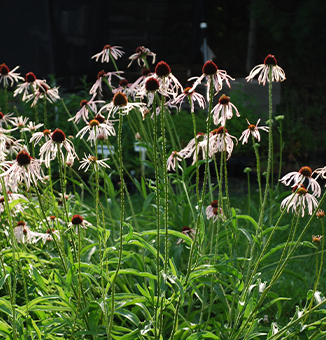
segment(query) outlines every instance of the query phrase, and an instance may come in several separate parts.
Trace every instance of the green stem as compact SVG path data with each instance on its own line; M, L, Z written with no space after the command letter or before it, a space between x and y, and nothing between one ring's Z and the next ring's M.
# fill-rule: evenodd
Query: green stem
M257 178L259 190L259 195L260 209L262 209L262 203L263 205L262 196L261 178L260 160L258 145L256 144L254 136L252 135L253 146L254 148L256 159L257 174Z
M154 171L155 175L156 211L156 227L157 231L156 240L157 255L156 253L157 279L157 302L155 307L154 316L154 321L155 329L154 331L155 339L157 339L157 329L160 329L159 325L159 321L158 313L160 298L160 198L159 181L158 158L158 137L157 126L156 103L157 95L156 93L153 102L153 117L154 121L153 132L153 151Z
M15 307L16 303L16 288L17 284L16 269L16 249L17 245L15 235L14 237L13 222L12 217L9 206L8 194L7 194L5 182L3 176L1 179L1 185L3 189L6 209L8 215L9 223L10 239L12 247L12 278L13 286L11 292L12 292L11 296L12 318L12 322L13 340L17 340L16 317L16 311ZM5 85L5 89L6 91L6 87Z
M186 275L184 281L184 287L187 287L189 278L192 270L192 262L194 254L197 244L197 239L199 234L201 217L205 194L209 168L209 139L210 133L211 113L212 109L214 88L213 79L211 79L210 86L210 98L208 111L207 124L207 143L205 168L203 184L201 198L198 203L198 215L196 223L196 230L193 242L191 246L187 268ZM174 319L171 334L170 339L173 340L176 331L178 320L178 316L180 305L181 299L179 295L176 307Z
M119 248L118 261L115 273L112 280L111 285L111 311L109 323L109 327L107 339L111 339L111 335L112 331L114 315L115 305L115 285L120 268L121 264L123 247L123 232L124 210L124 183L123 170L122 147L122 135L123 115L119 115L118 139L118 144L119 164L120 186L120 231Z

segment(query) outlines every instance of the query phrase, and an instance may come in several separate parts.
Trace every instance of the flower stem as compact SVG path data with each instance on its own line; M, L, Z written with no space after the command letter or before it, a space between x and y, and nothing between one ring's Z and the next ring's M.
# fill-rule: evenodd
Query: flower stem
M111 340L111 335L112 331L114 315L115 305L115 285L120 268L121 264L123 247L123 232L124 210L124 185L123 170L122 147L122 135L123 115L119 115L118 139L118 144L119 164L120 186L120 231L119 248L118 261L115 273L112 280L111 287L111 311L108 331L107 338Z
M256 144L254 136L252 135L253 146L254 148L256 159L257 174L257 178L259 190L259 194L260 210L262 207L263 202L262 199L262 195L261 178L260 160L258 145Z
M158 152L158 139L157 126L156 103L157 96L155 93L155 97L153 101L153 116L154 121L153 132L154 137L153 140L153 156L155 177L156 209L156 227L157 231L156 240L156 244L157 252L156 256L157 286L157 302L155 307L154 316L155 334L155 339L157 339L157 329L160 329L158 319L159 321L158 313L160 297L160 198L159 181L158 158L157 156Z
M208 111L207 124L207 144L206 157L204 177L202 190L201 194L201 198L198 205L198 214L196 224L196 230L193 242L191 246L187 268L186 275L184 281L184 287L187 287L189 278L192 270L192 262L197 243L200 227L200 223L201 219L204 200L206 189L206 184L208 176L209 166L209 143L210 127L211 115L213 99L213 94L214 86L212 78L210 84L210 98ZM178 320L178 316L181 300L180 295L175 309L175 313L170 339L173 340L176 331Z

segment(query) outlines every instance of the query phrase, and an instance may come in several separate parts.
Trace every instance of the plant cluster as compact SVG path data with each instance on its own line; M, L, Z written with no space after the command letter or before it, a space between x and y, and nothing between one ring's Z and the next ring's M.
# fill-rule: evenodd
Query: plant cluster
M252 339L285 339L290 338L323 339L325 335L325 299L321 289L324 246L323 204L326 194L322 192L319 181L326 178L326 167L314 170L305 165L281 178L282 152L282 116L272 117L272 82L285 81L285 74L273 55L268 55L262 64L255 67L246 79L251 82L256 76L269 94L269 119L267 125L247 120L246 127L240 136L233 136L231 121L245 118L227 95L219 94L224 84L229 86L234 79L212 61L204 63L201 76L191 78L193 85L184 89L165 61L159 61L152 73L146 58L151 57L154 65L156 54L141 45L130 58L130 64L135 61L143 68L141 77L131 84L124 77L116 62L125 54L120 46L105 45L102 51L94 55L95 61L113 65L114 71L100 71L89 93L72 114L59 94L59 88L51 86L30 72L24 77L4 64L0 65L3 103L0 119L0 230L2 234L0 260L0 334L5 339L217 339L225 340ZM247 206L241 208L229 194L228 163L236 146L251 143L256 160L257 194L250 195L250 168L245 168L248 178ZM280 287L285 281L290 269L299 258L308 261L313 255L316 264L308 266L311 281L302 300ZM181 106L187 100L190 108L182 116L192 131L192 137L180 144L180 133L170 111ZM138 180L128 169L130 153L125 154L124 134L135 136L135 146L139 153L140 174ZM273 169L274 159L273 119L277 123L280 134L279 169ZM21 97L31 107L22 114L10 104ZM204 130L197 130L196 106L206 113ZM49 120L48 111L50 105L57 105L61 118L55 121ZM112 91L113 99L107 102L103 99L103 83ZM196 91L202 82L206 85L206 96ZM263 154L267 160L264 174L259 160ZM300 268L294 268L292 276L300 277ZM267 139L265 151L258 143ZM213 97L219 93L218 103L214 106ZM131 193L128 182L132 183L136 191ZM9 90L17 82L12 98ZM69 116L67 121L62 120L62 112ZM284 192L280 184L293 190ZM321 230L311 237L311 230Z

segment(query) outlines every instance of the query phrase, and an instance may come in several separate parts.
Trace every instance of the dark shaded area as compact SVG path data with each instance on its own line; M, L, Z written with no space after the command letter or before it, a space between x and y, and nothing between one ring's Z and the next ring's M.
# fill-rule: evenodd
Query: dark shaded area
M122 46L126 54L116 62L120 70L124 70L126 78L132 83L139 76L140 70L136 62L128 70L129 57L141 44L157 54L157 61L164 60L171 66L172 71L185 86L190 76L200 75L203 63L202 42L206 34L208 45L215 56L214 60L218 66L236 78L244 78L248 73L247 68L262 63L268 53L274 54L287 76L286 85L282 85L282 101L278 109L278 114L284 114L285 163L292 169L297 166L314 160L317 166L322 166L325 158L324 133L326 126L323 113L326 105L324 80L326 70L323 64L326 30L324 19L326 11L326 2L321 0L287 0L234 0L230 1L198 0L111 1L93 0L15 0L2 3L0 63L5 62L11 69L20 64L19 72L23 75L32 70L38 78L48 78L49 74L54 74L60 89L75 92L81 84L80 77L87 75L87 81L92 84L100 70L113 71L113 65L97 63L91 57L102 50L105 44ZM207 22L207 30L200 29L200 24L203 20Z
M324 15L326 11L326 4L323 0L299 1L234 0L227 2L207 0L198 1L172 0L137 1L127 0L123 1L83 0L74 1L60 0L34 0L28 1L19 0L2 3L3 16L0 25L2 36L1 61L13 67L19 64L22 75L31 70L39 77L44 77L53 72L66 87L73 88L78 82L78 76L87 75L94 78L103 65L96 64L90 57L100 51L106 43L122 46L126 53L123 59L119 60L118 67L124 70L128 63L128 56L132 54L138 45L143 45L157 53L158 60L164 60L174 66L177 73L191 69L195 74L199 74L203 59L200 49L204 32L199 26L201 21L207 21L208 25L207 34L208 44L215 55L217 64L236 77L246 76L246 65L250 12L256 22L254 54L254 64L261 63L267 53L273 53L279 61L280 65L287 70L288 78L298 82L310 83L322 80L325 72L322 63L322 57L325 48L322 40L325 35ZM132 66L129 73L139 72L138 67Z

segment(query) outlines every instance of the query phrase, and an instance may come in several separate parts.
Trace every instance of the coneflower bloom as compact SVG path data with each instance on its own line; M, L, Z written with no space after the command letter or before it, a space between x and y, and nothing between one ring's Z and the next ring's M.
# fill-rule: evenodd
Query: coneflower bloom
M147 68L143 68L142 71L141 75L131 86L130 90L134 92L137 92L139 89L144 88L145 81L148 80L146 79L150 77L154 74Z
M35 239L34 243L36 243L40 240L42 240L43 244L47 243L45 242L49 242L53 241L53 236L54 236L60 240L60 235L59 231L52 228L51 227L51 232L49 228L46 233L38 233L35 235Z
M8 133L15 130L16 129L7 130L0 127L0 161L2 161L5 159L6 147L6 146L11 144L14 140L10 137L9 137L5 134Z
M0 114L0 127L2 127L2 124L5 124L7 127L9 122L10 124L11 118L12 120L11 116L14 115L14 112L5 114L4 115L1 111Z
M41 123L37 124L34 122L30 122L32 121L28 122L27 126L21 129L22 133L24 131L28 131L33 134L38 129L44 125L44 124Z
M107 44L107 45L104 46L102 51L94 55L93 55L91 59L95 58L96 62L101 58L101 63L107 62L107 64L110 60L110 55L116 60L120 57L122 57L125 52L121 50L120 51L121 46L111 46Z
M54 215L49 215L51 216L46 217L46 219L42 220L41 225L40 223L40 227L41 227L43 223L44 224L46 225L48 221L50 223L53 228L54 226L54 224L58 222L62 224L66 224L65 223L62 219L58 218Z
M224 94L219 98L218 104L212 109L214 124L217 125L222 124L220 125L225 126L226 120L230 120L233 116L233 110L234 110L238 118L240 115L235 105L230 102L230 97L229 97Z
M23 93L22 101L23 100L24 102L28 94L28 91L31 87L32 91L32 92L36 91L39 86L43 83L45 84L46 82L45 80L41 80L36 78L35 74L32 72L28 72L25 76L25 82L21 84L18 84L16 89L14 92L14 96L16 96L18 94Z
M178 95L179 90L183 92L183 88L181 84L176 77L172 74L170 66L165 62L163 60L156 64L155 73L153 76L154 77L159 81L160 87L160 91L165 94L170 95L174 98Z
M132 54L129 58L131 61L128 66L129 67L130 67L133 61L136 60L137 60L138 65L141 66L145 67L146 65L146 60L148 56L151 56L152 58L152 63L154 64L155 62L156 54L152 52L147 48L146 48L143 46L138 46L134 54Z
M28 117L18 116L20 117L15 117L11 118L10 123L14 126L18 128L20 130L26 127L26 125L29 119Z
M41 167L40 161L31 157L27 150L24 147L17 155L15 160L11 161L6 161L0 164L8 169L0 175L0 177L4 177L7 186L9 186L13 192L17 192L18 184L24 182L25 182L27 189L29 189L32 181L36 186L38 181L44 182L42 181L43 173Z
M306 166L304 166L297 172L291 172L284 176L279 181L287 186L288 186L292 184L292 188L304 183L305 180L308 180L307 191L310 187L312 191L314 196L319 197L321 194L321 189L319 184L312 176L313 173L310 167Z
M176 98L171 101L171 104L179 104L179 109L181 109L181 106L183 102L186 97L189 99L189 103L191 103L191 112L194 112L194 102L197 102L199 106L203 109L207 106L206 105L204 97L199 93L195 92L194 88L188 87L184 89L183 93L179 94Z
M305 211L306 206L307 206L309 215L312 215L314 207L315 208L317 208L318 204L318 202L315 196L308 193L304 186L299 184L299 189L297 190L298 186L293 188L293 193L289 196L284 199L281 203L281 210L287 208L287 210L288 214L291 208L292 212L296 214L300 214L301 212L301 216L304 217Z
M205 133L199 132L198 132L195 138L192 138L188 143L186 147L179 152L178 153L183 155L184 153L184 158L189 158L193 155L193 160L192 164L193 166L196 162L197 158L200 153L200 151L202 151L203 159L205 159L205 157L204 153L206 149L202 146L206 144L206 148L207 146L207 137ZM197 143L197 150L196 147L196 141Z
M81 109L77 112L75 116L67 120L70 121L74 121L77 125L82 117L85 123L88 123L89 117L89 111L91 111L95 116L97 113L97 104L101 104L106 102L103 100L94 100L96 97L96 92L89 101L85 100L81 100L80 105Z
M118 74L125 73L122 71L117 71L104 73L106 72L103 70L99 72L98 71L97 79L93 86L91 88L89 93L94 95L96 96L98 92L102 97L102 81L105 76L110 87L112 87L111 80L112 80L112 76L115 76L120 79L124 79Z
M30 143L34 142L34 146L35 146L39 143L43 136L46 142L51 138L51 130L47 129L46 129L41 132L35 132L32 136L29 141Z
M195 234L195 230L187 226L184 226L182 229L181 233L190 237L194 238ZM185 242L181 237L177 242L177 244L181 244L179 243Z
M85 156L80 162L81 165L79 166L78 170L82 169L86 169L84 171L86 172L89 168L92 165L98 169L100 165L102 167L110 168L110 166L104 162L110 159L108 158L99 160L95 157L89 154L87 157L86 154L84 154Z
M12 156L15 154L17 154L21 149L22 151L23 145L20 143L24 141L21 139L17 140L13 140L13 138L11 141L6 143L5 145L6 149L6 153Z
M237 143L237 138L229 134L226 128L222 126L217 129L215 129L210 133L209 140L209 155L210 159L216 152L226 152L227 154L227 161L231 156L233 150L234 144L234 143L232 139L235 139ZM207 142L203 140L202 144L202 146L205 150L205 154L206 154Z
M122 93L126 94L126 96L132 95L133 93L132 83L131 85L126 78L119 80L119 86L117 88L113 89L112 88L112 93L114 94L118 92L122 92Z
M52 89L47 85L44 83L40 83L40 84L35 92L30 94L25 97L26 101L27 102L28 102L33 99L31 106L32 107L36 105L39 99L43 99L44 98L51 103L53 103L60 98L58 91L58 87L52 88Z
M106 140L108 136L115 136L116 134L112 122L108 120L104 120L106 119L101 114L97 114L89 123L77 133L76 138L78 137L83 138L83 137L88 131L89 135L87 141L90 141L92 147L94 140L95 142L99 135L103 135Z
M14 81L18 82L20 80L24 80L24 78L20 76L20 73L15 73L15 72L19 67L20 66L16 66L13 70L10 71L8 67L5 63L4 63L0 65L0 85L2 81L5 88L6 87L7 87L10 80L10 86L13 86Z
M17 200L21 201L23 200L27 202L28 200L25 196L21 194L13 193L11 191L7 191L7 195L8 201L9 204ZM14 205L11 211L12 215L16 215L17 212L20 212L24 210L24 208L21 203L18 203ZM1 213L6 209L5 202L5 198L2 194L2 196L0 196L0 213Z
M46 167L50 167L50 161L56 158L57 152L61 152L61 158L63 161L64 157L62 150L62 146L66 149L67 153L73 158L78 158L78 157L74 149L73 143L67 139L63 131L57 128L50 136L51 138L41 147L40 152L40 161L42 162L44 161Z
M206 214L207 220L212 219L213 219L213 222L216 222L218 218L224 221L226 220L226 218L221 207L220 208L217 200L214 200L206 209Z
M117 113L124 115L129 114L130 111L137 108L138 109L139 109L141 113L144 109L145 105L144 103L129 103L126 95L121 92L117 92L110 103L105 105L100 109L100 113L104 112L108 112L108 117L109 119L112 115L114 117L115 113L119 112Z
M320 243L322 238L324 237L321 235L312 235L312 242L317 246L319 246Z
M179 151L181 152L173 151L172 151L171 155L168 157L167 162L167 170L169 171L173 170L174 172L176 168L176 163L182 161L182 159L188 154L184 151ZM181 169L182 169L180 165L177 166Z
M194 83L192 88L194 89L202 82L205 77L207 81L207 101L209 101L209 97L210 85L213 80L214 87L217 94L220 90L221 90L223 85L223 81L227 82L228 87L232 87L230 85L229 79L234 80L234 78L230 77L225 70L219 70L215 63L212 61L207 61L204 65L202 69L203 74L199 77L193 77L187 80L191 80L196 79L195 83Z
M28 243L26 244L34 243L35 239L35 235L26 224L24 221L19 221L14 229L14 235L18 243Z
M318 168L312 172L314 173L312 174L317 174L316 179L315 177L316 181L320 175L323 179L326 179L326 166L322 168Z
M138 89L136 96L136 97L141 99L142 100L146 95L147 97L147 105L150 106L153 104L153 101L155 97L155 93L157 92L163 95L168 95L168 93L163 92L160 88L160 84L157 78L153 77L148 77L144 83L143 83L142 87Z
M242 132L242 134L239 140L244 139L242 140L242 144L243 144L247 143L249 138L250 134L260 142L260 134L259 130L262 130L267 132L269 131L269 127L266 126L258 127L258 125L260 121L260 119L259 118L256 124L257 125L252 124L251 125L247 118L248 128Z
M81 215L76 214L76 215L73 216L70 223L69 222L67 231L68 230L72 227L75 227L76 233L77 235L78 231L78 226L83 227L81 228L87 229L88 226L92 226L92 224L84 219Z
M247 81L251 81L255 76L259 74L258 79L259 85L261 82L264 86L266 82L267 81L265 80L270 81L269 77L270 69L272 72L272 82L280 82L285 80L286 79L284 70L280 67L277 65L277 61L274 55L269 54L265 59L263 64L260 64L256 66L251 70L250 75L246 77Z

